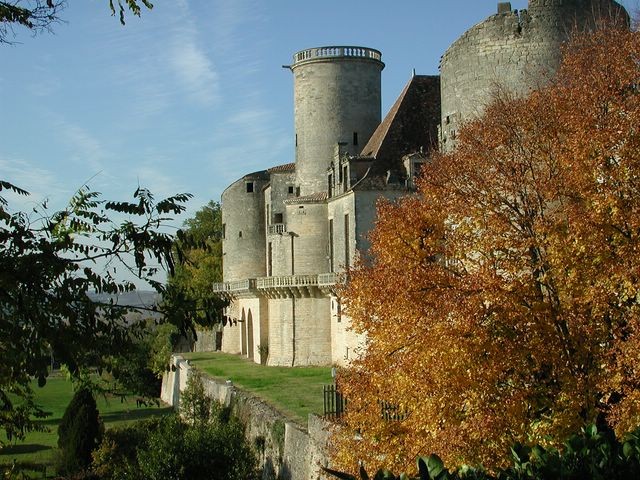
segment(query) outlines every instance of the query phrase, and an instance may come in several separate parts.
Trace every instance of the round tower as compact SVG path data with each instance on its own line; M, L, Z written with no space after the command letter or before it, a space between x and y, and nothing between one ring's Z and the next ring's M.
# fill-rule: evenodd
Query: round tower
M294 112L296 156L296 182L302 196L327 191L327 172L338 143L347 144L346 152L356 154L363 148L381 120L381 72L384 67L379 50L361 47L334 46L306 49L295 54L290 68L294 76Z
M265 230L264 201L263 188L269 183L269 176L267 171L260 171L245 176L227 187L222 194L222 211L223 233L222 249L223 253L223 278L225 282L242 280L259 277L266 275L264 234Z
M498 13L471 28L452 44L442 57L440 64L442 117L440 140L445 151L455 142L455 133L461 122L479 115L491 100L494 93L501 89L519 95L540 87L551 78L558 68L561 58L561 45L575 29L581 30L591 28L599 18L609 18L629 22L629 16L622 6L612 0L529 0L528 9L519 11L512 10L509 2L498 3Z

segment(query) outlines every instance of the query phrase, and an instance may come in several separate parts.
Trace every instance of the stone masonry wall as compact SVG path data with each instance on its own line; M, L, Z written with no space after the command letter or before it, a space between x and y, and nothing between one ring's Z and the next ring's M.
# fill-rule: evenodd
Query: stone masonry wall
M496 14L471 28L449 47L441 59L441 141L444 149L448 149L455 141L455 135L460 123L481 114L496 91L503 90L519 95L541 86L553 76L560 62L562 43L567 40L573 30L589 28L601 17L628 18L621 6L612 0L530 0L528 10L511 10Z
M267 172L258 172L246 176L230 185L222 194L222 217L224 236L222 243L223 253L223 277L225 281L241 280L265 276L266 272L265 259L265 231L264 198L262 189L268 182Z
M307 429L289 420L283 415L259 399L238 389L229 382L220 382L204 377L205 392L212 398L226 406L231 407L233 415L241 419L246 427L245 435L256 450L263 471L262 480L323 480L328 478L321 473L320 465L327 466L328 462L326 451L329 436L328 425L321 417L309 415ZM176 408L179 404L180 392L184 390L191 367L186 359L174 355L171 362L175 369L164 374L162 388L162 400Z
M294 77L294 113L296 144L296 180L303 196L327 190L326 171L330 164L335 146L339 142L344 142L351 146L351 153L356 154L367 142L381 121L381 71L384 65L380 61L369 58L347 57L332 58L307 61L291 66ZM354 133L358 135L355 143Z

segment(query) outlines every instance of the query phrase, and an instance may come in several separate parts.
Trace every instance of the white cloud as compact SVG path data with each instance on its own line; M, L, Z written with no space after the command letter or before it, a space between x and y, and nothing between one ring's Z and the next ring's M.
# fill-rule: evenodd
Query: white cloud
M18 158L0 157L0 170L2 174L2 179L30 192L30 196L15 195L8 191L3 191L2 196L9 201L11 210L16 211L28 211L38 207L43 201L50 201L54 208L66 205L69 198L73 193L63 186L64 180L60 178L52 171L41 168L28 161Z
M60 118L55 123L59 136L65 140L73 151L70 160L82 166L93 175L105 174L106 170L104 164L110 155L108 151L100 141L87 130L78 125Z
M199 40L199 31L194 17L190 10L187 1L182 0L177 3L176 7L179 11L171 37L171 43L168 54L169 67L190 99L195 103L210 107L219 99L220 93L219 76L214 66L214 62L205 48L203 48Z
M176 77L192 101L207 106L214 104L219 98L219 82L218 75L204 50L197 45L193 32L186 30L174 38L174 44L169 55L170 65Z

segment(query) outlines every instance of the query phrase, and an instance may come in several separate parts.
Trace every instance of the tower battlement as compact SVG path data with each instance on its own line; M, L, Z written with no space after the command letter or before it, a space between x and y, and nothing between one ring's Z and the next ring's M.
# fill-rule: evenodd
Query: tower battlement
M373 60L382 63L381 59L382 55L380 51L368 47L352 46L325 46L306 49L298 52L293 55L293 62L292 69L301 63L305 62L329 59L348 58L359 58Z

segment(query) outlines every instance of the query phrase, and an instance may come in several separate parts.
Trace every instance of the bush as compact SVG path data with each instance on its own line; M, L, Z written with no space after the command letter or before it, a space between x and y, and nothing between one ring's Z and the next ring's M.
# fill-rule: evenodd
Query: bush
M98 449L93 452L93 471L101 480L129 480L139 478L137 456L138 451L146 448L150 432L157 430L160 423L159 419L154 418L146 420L142 420L132 424L107 430Z
M450 473L437 455L419 458L417 464L419 475L415 477L409 477L404 474L397 476L386 470L379 470L373 478L391 480L534 480L542 479L583 480L622 480L640 478L640 428L625 436L622 441L618 441L611 430L605 429L601 432L594 424L566 440L561 449L516 445L511 450L511 466L491 474L480 469L463 466ZM325 468L325 472L340 480L364 480L370 478L362 465L358 476Z
M58 445L60 452L57 468L59 474L67 475L88 469L91 463L91 453L100 443L103 432L103 425L100 419L95 400L89 388L83 387L76 392L66 409L58 429Z
M214 406L213 400L206 395L202 375L197 369L191 369L188 379L186 389L182 392L180 402L180 414L184 421L191 426L195 426L203 423L207 423L211 420Z
M151 480L178 479L201 480L214 479L237 480L249 480L258 478L256 457L244 436L244 429L240 422L233 418L224 423L218 415L210 422L200 424L196 427L191 427L176 416L170 416L162 420L157 431L150 434L146 448L138 451L137 457L140 477Z

